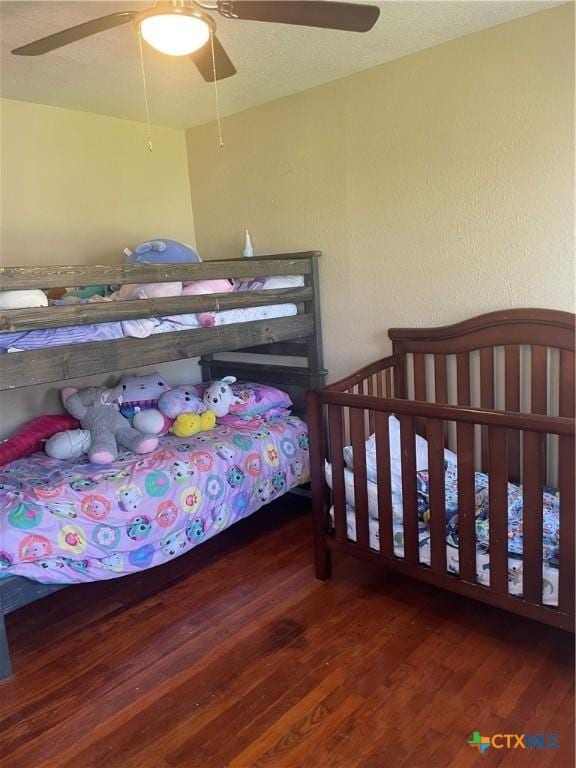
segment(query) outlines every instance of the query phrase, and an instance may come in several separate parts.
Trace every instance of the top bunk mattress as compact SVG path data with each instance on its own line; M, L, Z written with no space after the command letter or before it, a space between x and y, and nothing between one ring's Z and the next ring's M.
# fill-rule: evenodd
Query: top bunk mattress
M165 317L152 317L140 320L131 320L34 330L29 331L0 333L0 352L17 352L90 342L127 338L146 338L152 335L179 331L192 330L203 326L195 313ZM213 326L218 326L297 315L297 308L295 304L277 304L267 306L231 309L213 313Z
M66 584L114 578L162 564L189 550L309 478L307 426L296 416L287 416L268 423L250 423L239 426L220 426L191 438L163 437L156 452L143 456L124 451L112 465L96 466L83 459L60 461L39 453L0 468L0 577L23 576L43 583Z

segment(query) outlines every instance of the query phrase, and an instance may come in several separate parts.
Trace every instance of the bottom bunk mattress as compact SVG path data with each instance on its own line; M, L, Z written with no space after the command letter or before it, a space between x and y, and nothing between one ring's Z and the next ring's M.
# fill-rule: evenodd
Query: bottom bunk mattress
M0 577L23 576L43 583L66 584L107 579L133 573L167 562L213 536L309 478L307 426L298 417L288 416L269 422L248 422L239 426L218 426L213 430L186 439L163 437L157 450L143 457L124 451L112 465L96 466L84 459L58 461L40 452L0 469Z
M543 604L558 606L559 496L553 489L546 489L543 494ZM508 494L508 590L511 595L522 596L523 576L522 545L522 487L510 482ZM475 477L476 505L476 576L479 585L490 586L488 476L484 473L477 472ZM459 574L459 550L457 506L457 474L455 465L446 464L445 474L447 571L454 574ZM419 562L430 566L430 529L428 525L429 501L428 471L420 471L417 475ZM380 550L379 533L377 487L375 483L368 481L367 486L368 495L370 548ZM354 508L354 475L347 467L344 471L346 502L347 536L356 542L356 518ZM394 554L401 559L404 555L404 543L402 499L395 496L393 500L393 536ZM325 471L328 485L332 488L332 467L327 461Z

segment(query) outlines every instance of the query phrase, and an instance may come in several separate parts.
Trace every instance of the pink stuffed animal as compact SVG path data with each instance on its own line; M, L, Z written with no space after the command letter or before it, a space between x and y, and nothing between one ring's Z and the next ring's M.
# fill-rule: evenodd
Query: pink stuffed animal
M119 290L112 294L110 298L113 300L123 300L176 297L182 294L182 282L166 282L164 283L130 284L126 284L120 287Z
M202 295L218 293L226 293L233 292L235 287L235 282L227 279L217 279L213 280L204 280L185 283L182 291L182 295ZM198 313L198 319L203 327L210 327L215 325L215 312Z

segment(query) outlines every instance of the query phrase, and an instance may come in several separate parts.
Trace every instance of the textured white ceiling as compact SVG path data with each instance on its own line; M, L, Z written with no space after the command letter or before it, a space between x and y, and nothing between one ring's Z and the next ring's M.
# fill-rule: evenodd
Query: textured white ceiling
M382 14L374 29L366 35L260 23L227 20L215 14L219 36L239 73L219 85L222 114L231 114L309 88L482 29L561 4L531 0L497 2L444 0L429 2L396 0L378 3ZM11 49L69 26L115 11L152 6L153 2L121 2L36 1L0 2L1 96L59 106L140 121L144 119L144 106L136 36L132 25L111 30L40 57L19 57L11 55ZM194 126L215 118L213 85L205 83L189 60L167 57L146 46L145 57L153 123L181 128Z

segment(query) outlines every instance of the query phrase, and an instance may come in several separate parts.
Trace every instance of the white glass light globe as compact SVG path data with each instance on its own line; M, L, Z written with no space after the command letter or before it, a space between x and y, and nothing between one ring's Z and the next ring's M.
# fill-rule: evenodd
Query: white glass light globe
M182 14L162 14L144 18L140 24L140 28L143 39L150 45L163 53L174 56L181 56L190 54L202 47L209 40L210 32L208 24L198 17Z

